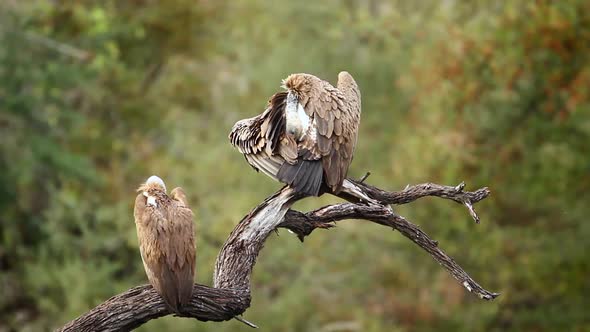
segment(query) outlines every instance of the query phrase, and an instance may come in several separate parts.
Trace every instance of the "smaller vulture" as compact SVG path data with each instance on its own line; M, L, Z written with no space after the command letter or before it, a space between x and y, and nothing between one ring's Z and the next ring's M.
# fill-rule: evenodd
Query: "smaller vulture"
M166 187L162 179L154 175L139 187L137 196L135 201L134 214L141 255L145 271L151 284L171 309L177 313L190 301L192 294L195 266L195 248L193 214L188 204L184 191L180 188L175 188L171 192L169 197L166 193Z
M361 97L359 89L353 77L347 72L339 72L336 88L327 82L309 74L292 74L283 81L283 86L286 90L272 96L265 111L261 114L255 117L238 121L233 127L229 135L230 142L244 155L248 163L257 171L261 171L272 178L288 185L298 192L306 195L317 196L327 190L336 194L340 192L355 150L361 111Z

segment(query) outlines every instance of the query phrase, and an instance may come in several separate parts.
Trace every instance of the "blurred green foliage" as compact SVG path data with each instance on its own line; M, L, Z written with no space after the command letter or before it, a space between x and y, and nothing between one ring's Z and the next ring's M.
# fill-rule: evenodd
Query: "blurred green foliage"
M34 331L55 329L113 295L146 280L138 252L132 213L135 187L153 173L162 176L170 186L184 186L197 215L197 282L210 284L216 254L237 220L280 185L253 171L227 141L227 133L236 120L258 114L289 72L309 72L334 82L338 71L346 69L356 77L364 95L359 143L350 176L357 177L371 170L370 182L384 188L403 188L406 184L430 181L453 185L465 179L470 189L489 185L494 195L477 206L483 222L474 226L463 207L431 198L398 208L399 212L421 225L485 287L503 293L494 303L482 302L464 290L424 252L398 234L367 223L344 222L335 230L314 233L303 245L286 231L270 238L254 270L252 306L244 316L270 331L590 331L589 262L590 136L590 3L584 0L531 2L337 0L309 2L175 0L171 1L1 1L0 7L0 331ZM237 322L211 323L168 317L144 324L141 331L232 331L249 329ZM297 204L303 210L335 201L330 196Z

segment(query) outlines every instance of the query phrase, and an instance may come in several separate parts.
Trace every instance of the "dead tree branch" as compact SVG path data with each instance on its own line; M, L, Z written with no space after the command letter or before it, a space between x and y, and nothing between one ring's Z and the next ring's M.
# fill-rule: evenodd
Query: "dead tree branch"
M258 255L270 233L278 227L289 229L297 235L301 241L317 228L330 228L335 226L335 222L350 219L362 219L395 229L426 251L469 291L474 293L483 299L491 300L500 295L484 289L476 282L451 258L438 247L438 242L433 240L417 226L393 212L390 205L406 204L422 197L433 196L452 200L466 206L475 221L479 223L479 218L473 208L474 204L487 197L490 192L486 187L473 192L464 191L464 183L454 187L429 183L410 186L399 192L389 192L364 183L363 181L346 180L344 190L338 196L351 202L326 206L306 213L288 209L297 201L303 198L295 194L290 188L286 187L269 197L242 219L234 229L220 251L215 267L213 287L195 284L191 304L178 316L194 318L203 321L222 321L231 319L243 313L250 306L250 277ZM60 331L129 331L150 320L171 314L157 293L148 285L135 287L108 300L64 326Z
M151 285L142 285L130 289L109 299L85 314L65 325L60 331L131 331L150 320L172 314L160 296ZM181 316L195 318L202 321L223 321L228 320L244 311L244 307L250 306L250 293L242 290L218 289L196 284L193 287L193 295L190 305Z

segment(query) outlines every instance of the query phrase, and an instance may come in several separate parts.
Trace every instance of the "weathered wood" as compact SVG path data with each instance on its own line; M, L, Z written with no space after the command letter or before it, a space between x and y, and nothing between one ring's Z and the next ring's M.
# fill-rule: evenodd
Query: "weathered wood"
M190 305L178 316L194 318L203 321L222 321L231 319L243 313L250 306L250 277L257 257L269 234L278 227L286 228L292 231L302 240L317 228L332 228L335 222L347 219L363 219L395 229L425 250L468 290L483 299L492 300L500 294L487 291L478 284L451 258L440 249L437 243L415 225L395 213L389 205L405 204L426 196L433 196L449 199L466 206L475 221L480 221L472 205L489 196L489 191L486 187L473 192L464 192L464 183L454 187L429 183L410 186L399 192L388 192L361 182L347 179L339 196L351 202L331 205L306 213L288 209L292 204L303 197L296 194L290 188L285 187L269 197L242 219L234 229L220 251L216 262L214 276L214 287L195 284ZM150 285L135 287L108 300L64 326L60 331L129 331L150 320L171 314L160 297Z
M151 285L142 285L130 289L109 299L93 309L62 327L59 331L77 332L104 331L131 331L150 320L172 314L160 296ZM195 284L193 288L193 296L190 303L181 316L195 318L202 321L223 321L228 320L241 313L250 305L250 292L243 290L221 289Z
M423 231L417 226L396 214L390 209L378 206L361 206L350 203L345 203L337 205L333 205L322 208L306 213L290 210L286 213L285 220L278 226L289 229L297 235L301 241L312 232L316 228L327 228L334 227L334 222L350 219L355 219L368 220L397 230L403 235L411 240L425 250L457 280L469 291L474 293L481 298L487 300L492 300L500 294L488 291L484 289L476 282L450 257L438 247L438 242L433 240Z
M233 288L249 290L250 284L250 276L258 254L269 234L279 225L288 209L297 199L295 192L288 187L284 187L283 189L268 198L251 212L239 223L223 246L217 258L214 274L214 287L219 288Z

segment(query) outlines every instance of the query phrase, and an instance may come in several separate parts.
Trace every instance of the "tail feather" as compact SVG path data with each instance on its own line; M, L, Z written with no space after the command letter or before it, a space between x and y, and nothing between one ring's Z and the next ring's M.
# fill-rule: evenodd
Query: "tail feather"
M193 276L190 264L186 264L183 269L177 272L176 273L167 266L163 267L161 277L158 283L154 287L162 297L165 303L169 306L171 310L177 313L181 312L183 308L187 306L190 301L192 296L193 280Z
M163 267L159 287L155 287L158 292L162 297L165 303L175 312L179 312L180 303L179 298L179 289L178 284L177 277L167 266Z
M190 301L192 297L193 283L194 283L193 274L194 272L189 264L185 264L185 265L181 272L178 276L179 288L178 286L179 303L180 309L186 307Z
M278 180L287 184L296 191L311 196L318 196L323 178L323 170L321 161L317 161L298 160L297 164L292 165L285 162L280 168L277 174Z

